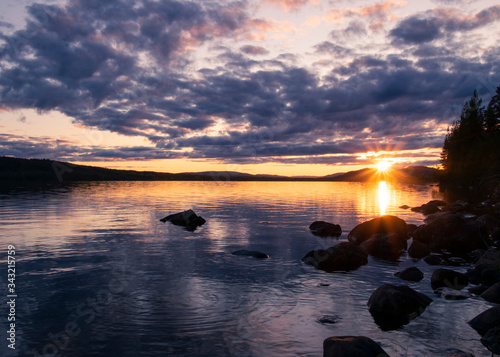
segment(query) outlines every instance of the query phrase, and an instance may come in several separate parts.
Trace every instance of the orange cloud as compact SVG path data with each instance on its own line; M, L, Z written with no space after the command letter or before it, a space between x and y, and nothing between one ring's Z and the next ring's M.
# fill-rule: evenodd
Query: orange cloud
M358 16L370 19L370 27L373 31L377 31L383 28L384 23L389 20L392 21L396 16L390 13L392 10L403 7L406 3L405 1L399 1L389 0L384 2L383 2L358 8L350 8L341 10L333 9L328 10L324 17L325 20L331 22L342 23L345 18Z
M308 4L311 4L316 6L319 5L318 1L316 0L268 0L262 2L269 3L275 6L281 7L287 11L295 11Z

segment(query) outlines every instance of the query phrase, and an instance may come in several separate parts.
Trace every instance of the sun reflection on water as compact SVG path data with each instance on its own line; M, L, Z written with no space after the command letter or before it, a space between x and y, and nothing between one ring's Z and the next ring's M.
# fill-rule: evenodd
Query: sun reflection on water
M390 199L390 195L389 190L385 181L381 181L379 182L378 193L378 199L379 203L380 215L385 215L387 211L387 207Z

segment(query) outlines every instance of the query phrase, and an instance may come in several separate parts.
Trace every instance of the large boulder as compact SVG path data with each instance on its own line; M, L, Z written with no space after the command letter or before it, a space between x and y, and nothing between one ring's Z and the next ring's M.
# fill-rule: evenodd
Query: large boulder
M494 354L500 354L500 327L496 327L487 331L481 339L481 343L490 351Z
M480 274L481 274L483 270L488 269L490 269L494 271L500 271L500 250L490 250L485 253L476 261L475 265L475 269L479 275Z
M433 300L425 295L414 290L407 286L398 286L390 284L384 284L375 290L369 298L367 305L376 323L380 326L382 330L391 330L396 329L420 315Z
M327 222L323 221L314 221L309 227L309 228L313 234L318 236L325 237L338 237L342 234L342 230L340 225Z
M460 290L467 286L469 283L468 279L466 275L449 269L440 268L434 271L431 277L431 286L433 290L435 290L441 287L445 287L457 290Z
M410 257L414 258L419 259L423 258L427 256L431 253L429 246L421 242L413 240L408 250L408 253Z
M168 221L175 225L183 226L189 229L193 229L206 223L206 220L200 216L196 215L196 214L192 209L169 215L159 220L163 222Z
M483 299L489 302L493 303L500 304L500 282L496 283L490 287L480 295Z
M496 306L489 309L478 315L467 323L474 329L482 336L486 334L490 330L497 327L500 327L500 306Z
M395 273L394 275L399 278L407 281L418 282L422 280L424 276L423 272L416 267L411 267L399 272Z
M368 239L362 242L360 246L364 249L371 255L378 258L390 260L395 261L401 256L403 252L407 247L407 243L406 239L402 240L398 235L394 234L388 234L381 233L373 235Z
M358 245L369 239L374 235L379 234L393 234L401 241L407 241L407 226L405 221L395 216L385 215L362 223L353 228L348 235L348 240L353 243Z
M438 252L445 250L449 251L453 255L463 256L477 249L488 249L486 238L480 227L480 225L474 222L467 222L461 214L447 213L438 216L428 224L418 227L413 236L414 241L417 241L429 246L431 251Z
M367 263L367 254L364 249L350 242L343 242L324 250L323 249L311 251L305 255L302 261L307 264L312 265L318 269L329 272L338 271L347 271L354 270Z
M377 343L368 337L360 336L334 336L324 340L323 345L323 357L336 357L340 356L345 357L357 357L361 356L366 357L382 357L389 356Z

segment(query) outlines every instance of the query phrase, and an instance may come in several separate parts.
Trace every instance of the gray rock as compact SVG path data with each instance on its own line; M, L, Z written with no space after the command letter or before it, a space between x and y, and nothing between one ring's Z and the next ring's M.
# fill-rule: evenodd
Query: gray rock
M481 338L481 342L484 346L488 348L488 350L495 354L500 354L500 327L496 327L487 331L485 335Z
M375 341L367 337L361 336L334 336L323 341L323 357L336 357L340 356L345 357L357 357L361 356L366 357L390 357Z

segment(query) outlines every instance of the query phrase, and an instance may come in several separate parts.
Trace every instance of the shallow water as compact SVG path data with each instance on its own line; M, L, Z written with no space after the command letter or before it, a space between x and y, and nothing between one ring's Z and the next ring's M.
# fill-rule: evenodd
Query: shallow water
M479 340L479 335L465 323L492 305L476 297L463 301L446 301L434 296L430 286L430 276L435 268L403 256L397 264L369 258L369 264L349 273L324 273L299 261L308 251L333 245L346 240L348 232L357 224L382 214L395 214L410 223L422 224L422 214L398 208L402 205L416 206L440 196L432 186L401 186L388 183L229 182L100 182L37 190L13 190L0 194L0 219L3 256L0 266L2 295L7 296L7 244L16 246L16 351L8 349L6 339L2 338L2 355L11 356L233 356L321 356L323 339L336 335L364 335L376 340L392 356L442 356L446 348L458 348L479 356L490 356ZM404 284L392 274L414 264L426 274L423 282L407 284L435 299L422 316L396 331L382 332L374 322L365 305L370 295L382 283ZM193 232L158 220L164 216L190 208L205 218L208 223ZM314 237L307 228L315 219L341 224L344 232L338 240ZM271 255L266 260L230 255L236 249L260 250ZM8 330L4 308L0 330Z

